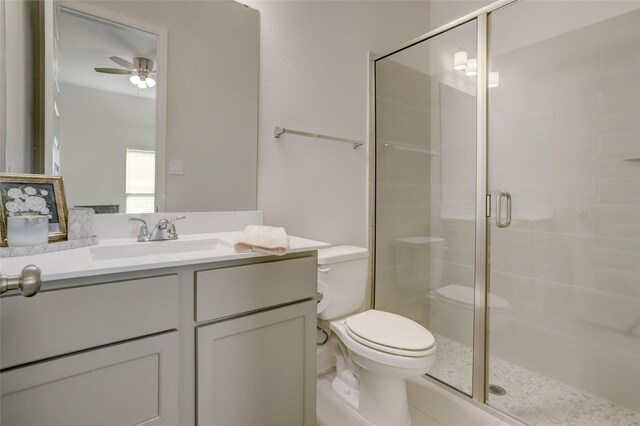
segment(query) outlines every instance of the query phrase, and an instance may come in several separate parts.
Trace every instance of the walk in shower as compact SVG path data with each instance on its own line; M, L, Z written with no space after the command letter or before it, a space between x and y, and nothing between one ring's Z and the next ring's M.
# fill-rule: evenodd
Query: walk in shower
M375 239L374 308L401 314L424 325L435 335L439 351L430 377L476 400L530 425L640 425L640 1L502 1L461 19L374 60L375 114Z

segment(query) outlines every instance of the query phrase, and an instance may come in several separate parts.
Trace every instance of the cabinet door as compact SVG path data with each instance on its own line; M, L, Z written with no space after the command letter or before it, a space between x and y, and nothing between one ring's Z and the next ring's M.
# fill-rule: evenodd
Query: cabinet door
M210 325L199 327L197 333L197 403L198 425L203 426L251 426L262 425L295 426L315 424L315 355L316 302L312 300Z
M1 426L76 426L109 426L141 424L174 426L178 424L178 332L165 334L85 352L6 371L0 374L1 407Z

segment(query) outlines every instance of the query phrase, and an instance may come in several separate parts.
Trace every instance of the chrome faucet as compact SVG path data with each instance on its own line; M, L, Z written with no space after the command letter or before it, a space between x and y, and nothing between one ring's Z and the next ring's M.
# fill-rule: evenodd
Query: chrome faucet
M144 219L133 217L128 219L131 222L141 222L142 224L136 241L143 242L154 241L173 240L177 239L178 235L175 227L174 222L178 220L186 219L186 216L179 216L170 221L167 219L160 219L151 232L149 231L149 227Z

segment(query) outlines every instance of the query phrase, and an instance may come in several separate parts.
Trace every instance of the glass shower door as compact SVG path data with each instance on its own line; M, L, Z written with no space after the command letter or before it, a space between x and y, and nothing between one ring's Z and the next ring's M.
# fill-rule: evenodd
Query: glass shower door
M476 122L476 64L477 24L474 20L375 61L376 98L376 197L375 308L399 314L418 322L434 333L438 345L436 363L428 374L470 395L472 388L475 230Z
M488 403L530 424L595 425L640 425L640 2L541 2L525 0L498 10L490 15L489 133L488 146L489 187L494 205L489 230Z

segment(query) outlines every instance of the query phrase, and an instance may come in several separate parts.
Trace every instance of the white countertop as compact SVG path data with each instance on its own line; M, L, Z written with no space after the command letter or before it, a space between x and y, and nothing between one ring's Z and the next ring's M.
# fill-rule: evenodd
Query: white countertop
M257 252L245 253L236 253L232 246L241 232L222 232L218 233L183 235L177 240L140 243L133 238L101 240L96 246L22 257L4 258L0 260L2 274L11 275L19 274L24 266L31 264L37 265L42 270L42 282L47 281L152 269L251 258L268 256ZM219 240L213 249L192 251L141 255L100 260L96 260L95 249L106 251L113 246L116 253L120 247L125 251L129 248L148 247L153 251L152 245L162 245L163 249L173 245L203 240ZM306 239L293 236L289 236L289 253L317 250L323 248L331 247L331 244Z

